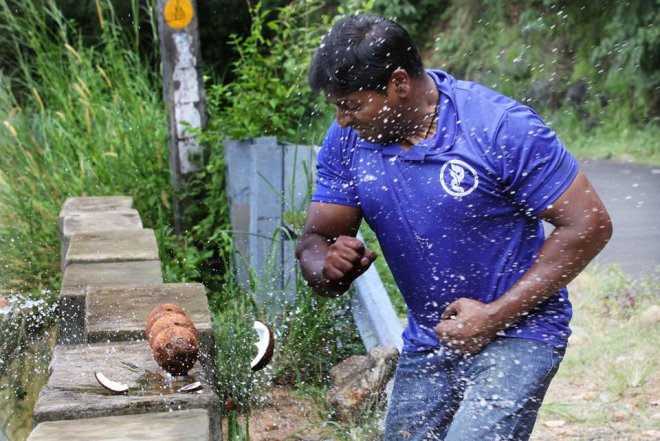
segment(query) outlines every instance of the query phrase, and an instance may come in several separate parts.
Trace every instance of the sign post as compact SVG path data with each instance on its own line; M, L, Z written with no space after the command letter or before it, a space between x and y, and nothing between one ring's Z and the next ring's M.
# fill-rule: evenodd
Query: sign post
M179 193L183 182L193 173L202 169L204 158L202 148L196 136L206 125L203 82L201 68L201 57L198 30L197 10L195 0L158 0L158 21L162 67L164 99L168 108L169 159L171 174L171 183L174 190L173 204L175 231L180 234L182 226L183 203Z

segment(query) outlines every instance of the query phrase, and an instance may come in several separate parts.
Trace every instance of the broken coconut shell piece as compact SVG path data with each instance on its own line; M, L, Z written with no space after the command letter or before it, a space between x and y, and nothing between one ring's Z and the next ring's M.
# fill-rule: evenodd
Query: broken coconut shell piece
M128 394L128 385L108 379L103 373L99 372L95 372L95 376L98 383L112 394L114 395L121 394Z
M202 386L201 382L197 381L197 382L192 383L182 387L178 390L178 392L185 393L189 393L194 392L201 389L203 387Z
M253 328L256 332L258 336L258 340L256 344L258 352L251 362L251 371L257 371L264 368L271 360L274 352L275 340L274 335L270 327L263 322L258 320L254 320Z
M162 330L153 340L151 345L152 349L152 354L156 362L166 371L173 375L178 376L186 375L188 371L192 368L197 360L199 353L199 342L195 332L186 327L178 326L173 326Z

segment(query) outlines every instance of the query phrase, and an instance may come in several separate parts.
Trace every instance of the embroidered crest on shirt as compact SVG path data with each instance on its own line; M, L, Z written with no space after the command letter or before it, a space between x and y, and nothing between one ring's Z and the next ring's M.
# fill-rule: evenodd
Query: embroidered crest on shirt
M458 197L462 197L471 193L478 185L478 176L475 170L468 164L461 160L453 159L445 163L442 167L440 173L440 181L443 188L450 195Z

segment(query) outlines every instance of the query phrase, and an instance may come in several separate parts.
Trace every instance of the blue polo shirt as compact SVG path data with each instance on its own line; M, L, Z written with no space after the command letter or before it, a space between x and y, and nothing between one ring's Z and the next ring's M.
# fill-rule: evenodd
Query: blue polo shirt
M505 293L533 263L544 240L542 222L536 215L544 210L568 188L578 172L577 161L531 108L476 83L457 80L441 70L427 70L440 91L437 133L406 152L399 145L370 143L358 137L350 127L342 129L335 122L328 131L318 157L318 180L312 201L361 207L365 220L377 235L382 251L408 307L408 324L403 334L404 350L421 351L440 346L433 330L447 304L463 297L490 303ZM532 339L563 348L570 334L569 323L572 312L566 288L561 290L505 331L507 336Z

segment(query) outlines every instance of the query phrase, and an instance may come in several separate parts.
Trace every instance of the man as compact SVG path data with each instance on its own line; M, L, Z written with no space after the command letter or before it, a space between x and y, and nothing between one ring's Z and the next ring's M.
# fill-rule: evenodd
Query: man
M607 211L577 163L553 133L530 108L473 82L459 81L439 70L424 70L418 52L405 29L385 18L358 15L343 19L334 26L314 55L308 79L313 89L322 90L329 102L336 106L336 119L327 133L318 157L318 181L297 253L305 279L321 295L338 296L377 259L375 252L355 238L363 217L374 231L408 308L408 323L385 424L385 440L458 440L529 439L544 394L561 361L570 331L571 307L565 287L605 245L613 233ZM541 218L556 226L545 241Z

